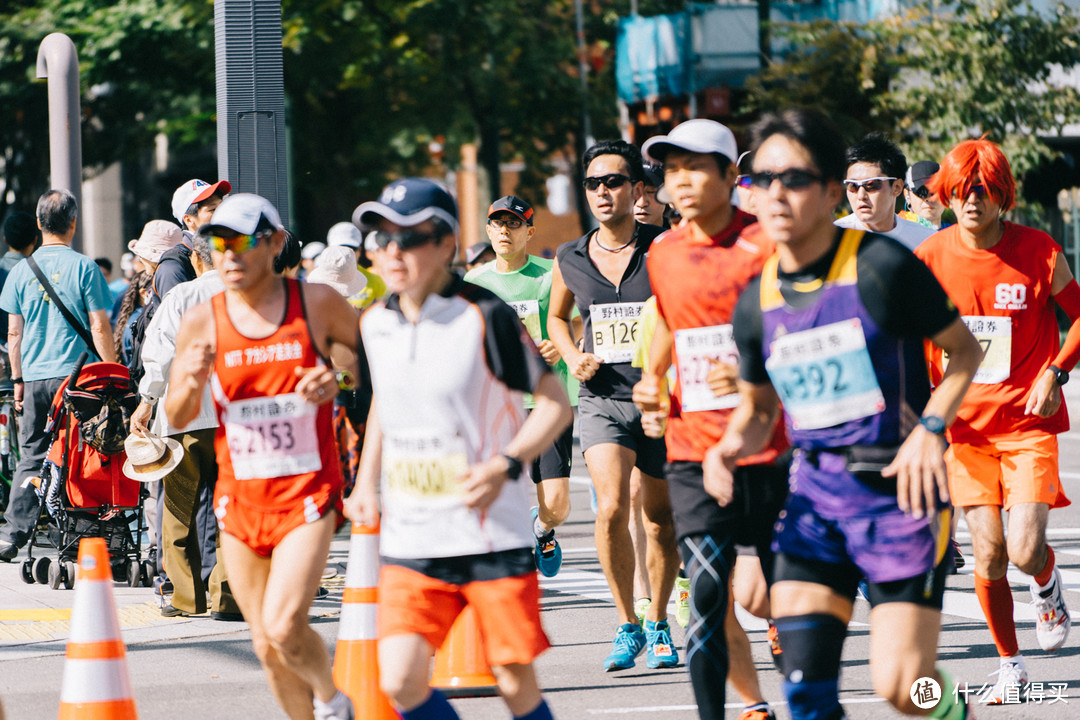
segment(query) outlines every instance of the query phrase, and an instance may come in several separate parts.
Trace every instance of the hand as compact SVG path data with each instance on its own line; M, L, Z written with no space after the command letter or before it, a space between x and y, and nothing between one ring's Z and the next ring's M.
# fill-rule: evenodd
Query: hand
M944 503L949 501L946 469L943 457L946 447L945 439L941 436L930 432L919 424L909 435L900 448L892 463L882 470L882 477L895 477L897 482L897 498L900 509L916 518L921 518L936 510L938 500Z
M542 358L546 361L549 366L554 366L561 359L561 355L554 344L550 340L544 339L539 342L537 346Z
M1061 403L1061 389L1057 382L1055 374L1047 368L1037 380L1030 393L1025 408L1025 414L1046 418L1051 416L1057 412Z
M732 441L725 438L707 450L703 462L703 472L704 488L708 494L714 498L721 507L725 507L733 501L734 489L734 472L736 459L741 442Z
M335 373L325 366L318 366L307 368L295 368L295 375L300 378L295 391L300 394L309 402L318 405L333 401L338 393L338 386Z
M13 407L16 414L21 415L23 410L24 385L21 383L16 383L13 387L14 398Z
M208 380L216 358L216 354L211 341L205 339L197 338L191 341L180 355L175 359L174 364L179 366L181 373L178 377L189 376L201 386Z
M667 410L660 412L643 412L641 416L641 424L643 432L647 437L658 439L663 437L666 431L667 415Z
M632 400L642 413L651 413L662 412L666 415L670 406L665 377L643 372L640 380L633 388Z
M727 363L717 359L709 358L710 368L706 380L709 387L715 397L719 397L736 393L737 391L738 365L731 363Z
M358 483L350 495L345 499L343 507L345 517L353 521L369 527L379 527L379 515L377 499L374 488L367 490L362 489Z
M460 479L460 485L464 495L464 506L474 509L483 510L490 506L498 496L504 483L508 480L506 472L508 468L507 461L501 455L497 455L484 462L472 465Z
M152 416L153 406L141 400L138 406L131 416L130 429L131 434L145 437L149 433L148 425Z
M591 379L595 374L599 367L603 362L598 356L592 353L581 353L572 359L567 360L568 367L572 376L580 382L585 382Z

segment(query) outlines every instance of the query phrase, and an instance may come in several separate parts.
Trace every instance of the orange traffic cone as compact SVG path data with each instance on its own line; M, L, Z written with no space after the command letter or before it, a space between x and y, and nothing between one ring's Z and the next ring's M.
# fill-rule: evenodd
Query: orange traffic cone
M67 644L59 712L59 720L137 720L137 713L125 660L125 647L121 638L115 604L111 589L112 579L108 551L104 538L86 538L80 541L77 576L71 620L71 635Z
M368 720L398 720L399 716L380 689L377 656L376 618L377 586L379 567L378 552L379 528L365 526L354 522L351 527L351 537L341 615L333 668L334 681L338 688L352 700L356 717Z
M483 651L480 632L473 608L467 604L455 621L446 639L435 655L434 673L429 686L439 689L448 697L471 697L494 696L498 694L497 685Z

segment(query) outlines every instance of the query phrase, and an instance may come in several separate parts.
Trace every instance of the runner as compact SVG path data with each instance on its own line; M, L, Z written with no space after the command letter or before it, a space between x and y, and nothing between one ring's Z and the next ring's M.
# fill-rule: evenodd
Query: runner
M577 381L570 378L565 363L547 336L547 322L550 299L552 261L528 254L527 245L536 232L533 207L517 196L505 196L495 201L489 208L486 230L497 260L469 270L464 280L492 290L515 310L547 363L551 366L570 398L572 405L576 405ZM538 507L533 510L532 528L535 538L534 555L537 567L545 577L554 577L561 567L562 550L555 537L555 528L565 522L570 512L569 476L573 449L573 428L571 424L548 450L532 463L531 476L536 488ZM531 411L534 402L527 395L524 400L526 409Z
M858 581L866 576L870 603L870 665L875 691L903 713L922 714L913 701L915 680L928 677L939 684L940 700L929 716L957 720L967 716L966 702L946 672L934 668L947 563L949 513L944 461L944 430L953 418L980 360L981 350L929 269L895 241L872 233L833 227L833 212L843 196L844 144L837 130L813 111L795 110L765 117L754 127L754 204L762 230L778 248L738 301L733 330L740 357L739 404L720 443L708 450L704 465L706 489L724 506L733 500L735 462L767 447L780 405L796 455L791 468L791 490L775 530L776 567L771 606L779 636L785 691L794 720L844 717L838 694L841 653ZM951 354L952 362L932 395L922 358L922 340L928 337Z
M599 228L559 247L553 270L548 333L573 375L583 384L579 396L580 441L599 502L594 536L600 561L613 596L620 623L604 667L608 671L633 668L637 656L645 649L648 668L672 667L678 664L678 655L671 641L667 607L679 563L666 481L662 478L665 453L663 441L643 434L640 411L632 403L632 388L641 375L631 364L641 307L651 295L645 257L660 228L636 222L632 208L643 189L641 151L624 141L606 141L590 147L583 156L586 196ZM652 603L646 612L644 633L635 612L633 592L634 555L628 529L630 474L641 473ZM584 351L578 349L570 333L570 322L575 303L584 323Z
M760 545L765 574L771 574L772 554L767 549L779 504L761 504L752 518L743 511L750 489L773 489L772 495L783 499L787 485L786 466L771 464L787 445L780 427L765 453L740 461L738 499L723 508L705 490L701 465L706 450L718 441L739 398L734 392L738 361L730 324L737 298L773 253L776 245L761 233L754 217L732 206L730 200L737 178L735 137L728 128L712 120L698 119L683 122L666 135L649 138L642 148L648 157L665 165L665 189L685 222L654 241L646 262L658 313L648 364L634 390L634 402L647 414L661 408L668 393L666 374L673 364L678 370L670 396L666 434L667 460L665 470L680 550L690 583L691 614L686 643L686 659L701 719L724 718L729 659L725 630L729 609L730 571L735 558L734 543ZM732 618L737 651L731 658L733 681L739 689L747 688L750 702L739 718L757 720L775 717L761 695L746 635ZM718 396L710 386L709 373L722 375L721 392Z
M341 720L354 717L351 701L334 687L327 648L308 623L308 610L319 586L334 531L340 523L342 477L331 427L332 404L338 385L327 364L332 344L356 345L356 313L332 287L283 279L271 271L286 236L277 210L264 198L250 194L231 194L222 202L200 234L208 236L215 264L226 290L187 311L181 321L165 404L166 414L180 430L199 415L203 386L210 382L220 422L215 442L219 471L214 503L221 533L221 551L236 601L251 630L253 646L279 704L291 718L312 718L313 706L316 720Z
M540 693L532 661L550 645L540 623L540 590L532 556L533 537L527 528L531 492L523 478L523 468L556 440L573 418L563 390L513 310L488 290L466 283L448 269L456 253L457 214L454 199L431 181L406 177L384 188L379 201L364 203L353 212L356 224L379 229L376 238L383 250L382 267L391 295L365 312L361 320L361 385L374 392L357 485L347 504L348 516L371 525L378 521L376 491L380 476L383 507L378 617L379 661L381 686L407 720L441 720L458 717L444 696L428 687L430 659L466 603L475 609L485 652L505 701L516 719L549 720L553 717ZM525 419L521 393L533 393L534 409Z
M1036 634L1041 648L1050 651L1063 647L1071 625L1052 548L1045 542L1048 510L1069 505L1059 477L1057 434L1069 430L1069 420L1060 390L1080 356L1080 290L1059 247L1046 233L1001 219L1014 203L1015 187L1008 159L994 143L984 139L961 142L946 156L938 173L927 183L931 192L954 211L958 222L935 235L915 252L934 272L987 352L948 436L950 444L946 457L953 504L964 509L974 552L976 593L1001 658L996 681L983 700L995 705L1017 696L1029 679L1016 637L1012 593L1006 573L1009 561L1031 577L1030 592L1036 612ZM1055 307L1059 305L1073 321L1064 346L1060 349ZM930 349L931 380L938 380L945 365L940 351ZM1001 509L1008 511L1008 541L1002 525Z

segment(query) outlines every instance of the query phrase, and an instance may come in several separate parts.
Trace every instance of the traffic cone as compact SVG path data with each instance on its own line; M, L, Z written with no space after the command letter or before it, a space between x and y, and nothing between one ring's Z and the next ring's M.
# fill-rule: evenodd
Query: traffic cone
M441 690L447 697L475 697L494 696L498 694L497 684L484 654L479 627L472 607L467 604L455 621L442 646L436 651L433 676L429 686Z
M379 526L370 527L354 522L351 527L351 537L337 643L334 657L333 674L335 685L352 700L356 717L368 720L399 720L399 716L380 689L377 656L376 610L379 563L378 556Z
M83 538L79 544L77 579L70 625L71 635L67 644L58 720L137 720L137 712L125 660L125 647L121 638L115 604L111 588L112 580L108 551L104 538Z

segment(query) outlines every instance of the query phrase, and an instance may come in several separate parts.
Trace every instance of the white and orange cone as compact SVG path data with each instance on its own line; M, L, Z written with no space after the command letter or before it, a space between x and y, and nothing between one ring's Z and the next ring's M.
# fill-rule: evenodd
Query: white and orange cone
M399 720L399 716L380 689L377 655L376 608L377 601L379 526L371 527L354 522L351 527L351 536L341 614L333 667L333 677L336 686L352 700L357 718L368 720Z
M121 638L116 608L111 586L112 578L107 547L103 538L85 538L80 541L77 576L71 620L71 635L67 644L58 720L137 720L137 713L126 662L125 647Z
M498 687L485 656L478 622L474 610L470 605L466 605L455 621L441 647L436 651L433 675L429 684L448 697L471 697L494 696L498 694Z

